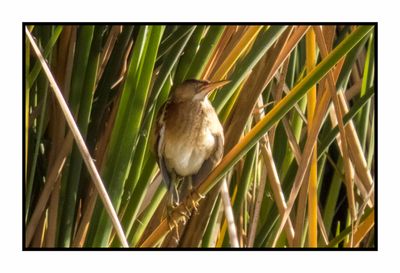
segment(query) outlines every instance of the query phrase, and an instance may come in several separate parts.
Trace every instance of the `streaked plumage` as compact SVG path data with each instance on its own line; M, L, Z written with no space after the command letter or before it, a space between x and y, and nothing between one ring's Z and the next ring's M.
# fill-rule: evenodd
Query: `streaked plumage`
M223 155L223 150L224 140L223 129L213 108L207 97L210 91L221 86L226 85L227 81L212 83L205 81L191 80L187 80L172 91L170 99L163 105L158 114L157 123L153 128L153 149L157 156L157 161L161 171L162 176L172 196L172 201L177 204L181 196L177 189L177 181L181 178L187 177L189 181L193 182L194 187L205 178L209 173L219 162Z

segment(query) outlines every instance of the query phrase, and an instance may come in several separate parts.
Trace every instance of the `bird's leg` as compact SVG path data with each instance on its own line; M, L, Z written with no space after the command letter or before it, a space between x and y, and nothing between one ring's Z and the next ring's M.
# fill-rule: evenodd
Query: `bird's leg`
M177 190L177 177L175 173L171 171L171 178L170 183L168 186L168 193L169 191L167 210L167 219L169 227L171 231L175 229L178 236L178 230L178 223L174 216L173 215L174 209L178 206L179 202L179 196Z
M185 217L184 222L185 224L186 222L186 220L189 219L191 213L190 210L187 209L185 205L184 208L184 210L180 209L175 210L179 215ZM183 183L185 178L183 177L179 177L179 181L176 185L180 184L180 191L182 191L182 185L183 187L182 183ZM177 192L178 194L178 191ZM181 193L182 195L182 192Z
M169 227L171 231L175 229L176 234L176 238L175 239L179 241L179 224L178 222L181 217L183 217L183 221L185 224L190 215L190 212L189 214L185 211L181 209L179 209L180 198L179 197L178 186L182 178L177 176L173 171L171 174L171 182L169 186L169 190L170 196L169 194L170 201L169 199L169 204L167 207L167 219Z
M199 201L199 200L204 198L204 196L197 192L193 187L193 177L191 176L188 177L189 199L190 203L192 207L196 212L198 211ZM189 206L185 206L188 211L190 211L188 207Z
M178 206L180 200L179 199L179 195L177 187L178 183L178 178L174 171L171 174L171 182L169 185L169 189L168 189L171 195L171 199L170 203L172 207L174 207Z

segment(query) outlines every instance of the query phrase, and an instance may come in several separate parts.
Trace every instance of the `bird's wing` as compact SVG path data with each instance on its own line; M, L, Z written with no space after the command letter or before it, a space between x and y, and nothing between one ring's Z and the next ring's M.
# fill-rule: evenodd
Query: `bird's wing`
M166 103L164 103L160 108L160 110L158 112L152 127L151 130L149 143L149 147L151 151L157 158L158 160L158 144L160 131L162 126L162 122L159 122L163 119L166 105Z
M215 135L214 133L215 141L215 147L209 158L205 161L200 169L197 174L193 175L192 182L195 189L209 174L221 160L223 156L224 140L223 134L221 133L216 133Z
M161 107L156 118L156 122L153 124L150 140L150 146L157 159L157 163L158 163L163 180L166 184L169 190L171 186L171 179L170 175L166 166L165 160L162 152L164 148L164 137L165 129L164 116L167 105L167 101Z
M168 170L166 166L165 160L163 156L162 150L164 149L164 133L165 129L163 125L160 130L160 131L157 142L157 158L158 164L160 168L160 171L164 181L169 189L171 185L171 178L169 174Z

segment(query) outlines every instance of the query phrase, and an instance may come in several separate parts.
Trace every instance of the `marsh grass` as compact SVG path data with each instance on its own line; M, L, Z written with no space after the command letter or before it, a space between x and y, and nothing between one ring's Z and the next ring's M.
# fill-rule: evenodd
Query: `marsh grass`
M375 223L375 178L376 168L375 139L375 65L376 26L372 25L165 25L40 25L27 26L50 68L51 73L64 97L93 159L131 247L231 247L234 241L241 247L289 247L376 248ZM102 200L70 132L68 125L47 77L32 48L32 43L25 39L25 105L25 164L24 191L25 247L120 247L121 243ZM207 195L200 203L198 210L184 226L182 216L175 216L180 225L178 242L165 219L165 188L160 177L155 159L150 150L149 134L158 110L167 99L171 88L188 78L231 81L211 98L224 126L225 136L225 155L221 163L199 187L197 191Z

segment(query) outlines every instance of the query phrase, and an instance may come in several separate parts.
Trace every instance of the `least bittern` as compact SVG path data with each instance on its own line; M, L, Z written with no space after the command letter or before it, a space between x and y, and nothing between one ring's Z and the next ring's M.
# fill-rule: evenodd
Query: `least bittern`
M170 98L160 109L153 132L153 137L154 141L153 148L157 156L157 161L163 178L171 195L171 201L172 205L177 205L182 197L189 192L203 180L220 161L223 155L224 137L223 128L213 107L208 99L208 95L214 90L227 84L230 81L224 81L212 82L197 80L187 80L172 90ZM180 186L181 190L178 190L178 185L181 180L186 181L179 184L187 184ZM186 191L181 189L186 187Z

